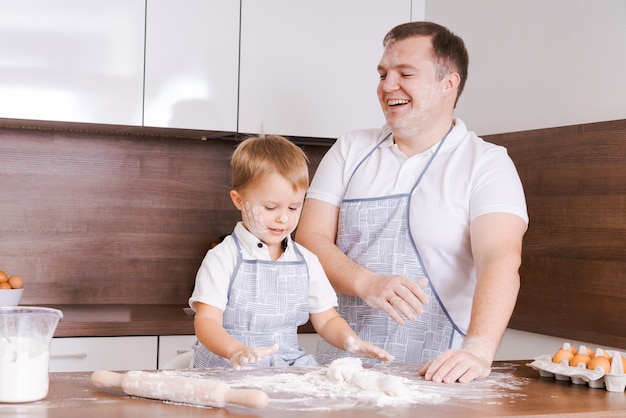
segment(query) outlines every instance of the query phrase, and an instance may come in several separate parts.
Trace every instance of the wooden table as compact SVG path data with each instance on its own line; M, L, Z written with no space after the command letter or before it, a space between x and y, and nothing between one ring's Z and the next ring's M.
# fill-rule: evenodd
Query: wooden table
M497 362L491 377L517 382L517 389L504 388L478 399L466 399L462 394L473 387L465 385L441 385L441 391L450 394L448 401L440 404L422 403L399 407L356 406L351 408L325 411L299 411L277 409L270 404L266 409L256 410L237 407L218 409L184 405L127 396L117 390L96 388L90 382L90 373L85 372L67 373L50 373L50 392L45 400L22 404L0 404L0 417L59 418L71 418L172 417L267 417L275 418L290 417L313 418L317 417L328 418L411 417L507 417L532 416L537 417L560 416L593 417L623 417L626 413L626 394L622 392L612 392L539 377L538 372L527 366L525 361ZM402 370L413 369L417 370L417 366L404 365ZM421 381L425 384L434 385L434 383Z

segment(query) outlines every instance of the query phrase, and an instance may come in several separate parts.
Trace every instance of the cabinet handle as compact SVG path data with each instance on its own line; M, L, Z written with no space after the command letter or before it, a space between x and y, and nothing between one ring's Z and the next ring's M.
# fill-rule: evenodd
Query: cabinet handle
M50 357L52 359L70 359L75 358L77 359L82 358L86 358L88 353L84 353L80 352L78 353L57 354L51 354Z
M182 354L192 351L189 349L177 349L176 353L178 354Z

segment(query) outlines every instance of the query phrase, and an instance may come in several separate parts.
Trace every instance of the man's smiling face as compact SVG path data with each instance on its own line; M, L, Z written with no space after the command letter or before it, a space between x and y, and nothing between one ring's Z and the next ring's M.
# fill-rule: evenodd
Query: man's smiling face
M437 75L437 66L433 59L430 37L418 36L388 43L378 67L380 78L377 91L379 101L387 122L396 137L411 136L426 128L425 124L433 112L438 113L443 102L444 80L439 79Z

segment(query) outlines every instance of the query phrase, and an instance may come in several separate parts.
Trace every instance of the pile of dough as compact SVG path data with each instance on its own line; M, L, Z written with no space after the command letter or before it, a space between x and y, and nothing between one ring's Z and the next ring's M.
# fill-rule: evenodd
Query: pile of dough
M344 357L333 361L329 366L327 372L327 378L333 383L345 382L361 389L365 391L381 393L391 396L403 396L408 394L409 390L403 378L374 371L363 368L360 358Z

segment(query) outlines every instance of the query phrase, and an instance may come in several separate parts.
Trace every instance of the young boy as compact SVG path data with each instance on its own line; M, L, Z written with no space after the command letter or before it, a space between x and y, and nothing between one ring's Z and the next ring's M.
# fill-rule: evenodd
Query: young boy
M194 367L206 368L231 366L237 370L250 363L260 366L312 365L318 364L312 355L306 355L298 343L297 327L306 323L309 319L320 336L333 345L355 356L373 358L383 361L390 361L394 358L383 349L361 340L335 310L337 298L316 256L292 240L291 235L298 223L306 191L309 185L308 159L299 147L280 136L250 137L237 146L231 160L233 182L230 196L235 206L241 211L242 221L236 225L234 232L207 253L197 274L195 286L189 304L195 311L195 330L198 340L195 346Z

